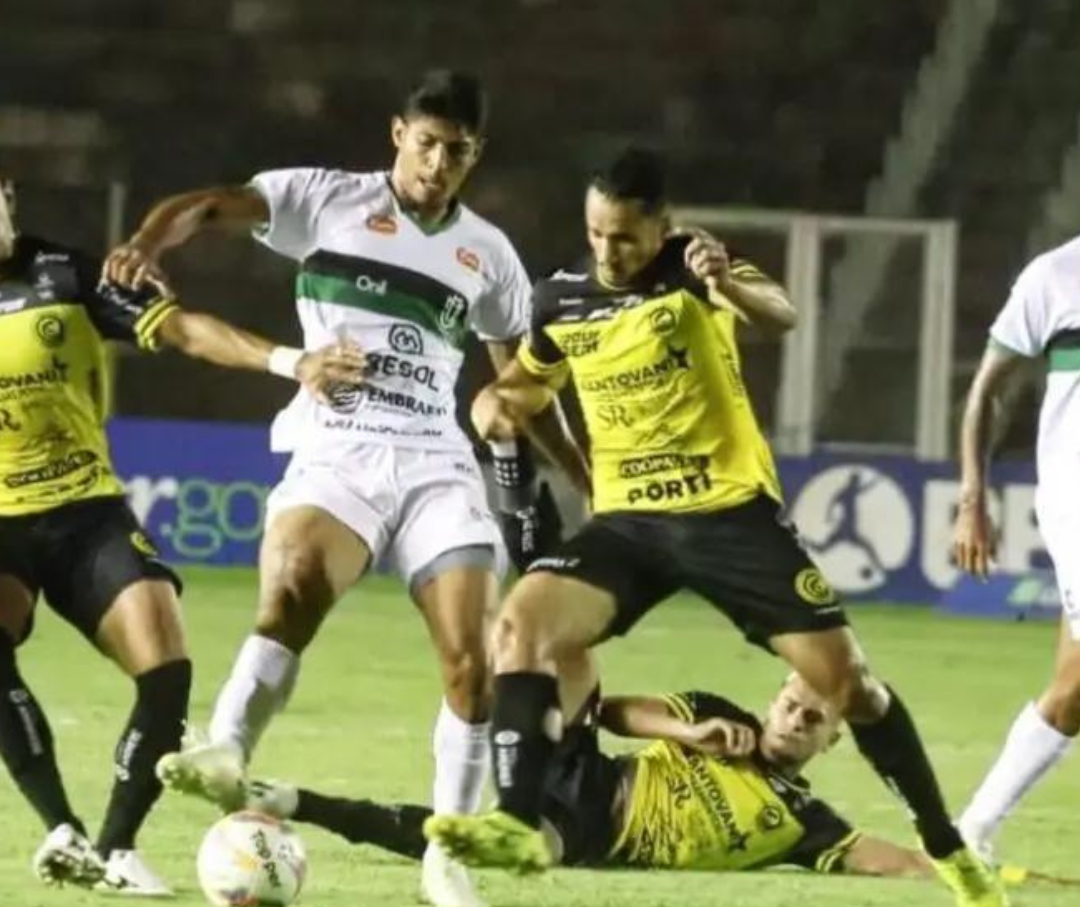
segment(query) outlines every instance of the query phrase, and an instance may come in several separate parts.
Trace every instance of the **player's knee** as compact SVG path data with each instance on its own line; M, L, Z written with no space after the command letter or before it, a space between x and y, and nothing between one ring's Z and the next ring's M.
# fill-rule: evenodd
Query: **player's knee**
M526 599L510 599L494 623L491 641L492 657L497 671L534 670L544 661L550 659L552 654L552 641L547 633L542 613Z
M459 715L470 721L480 720L487 712L489 696L489 673L486 655L478 647L476 651L463 648L444 653L442 657L442 667L445 695L453 710Z
M818 693L828 700L836 711L847 720L858 723L873 722L884 714L888 706L888 692L882 683L873 677L867 665L860 660L843 664L817 678L813 684Z
M318 552L291 545L284 545L275 551L268 567L264 568L263 586L256 626L258 632L281 643L296 652L300 652L310 642L332 601L332 589L323 560Z

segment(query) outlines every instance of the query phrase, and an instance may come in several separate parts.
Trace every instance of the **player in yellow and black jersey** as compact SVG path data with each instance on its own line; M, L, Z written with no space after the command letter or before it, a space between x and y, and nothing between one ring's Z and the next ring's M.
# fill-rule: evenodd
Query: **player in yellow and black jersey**
M532 331L516 358L473 402L473 419L481 436L495 441L513 438L571 382L581 402L588 439L594 517L550 556L539 558L511 591L494 627L495 695L491 733L500 809L480 817L433 817L425 829L469 863L541 870L552 858L538 829L544 775L557 738L559 701L553 660L580 652L614 634L624 634L651 608L681 588L695 591L728 616L749 640L781 656L849 722L860 750L893 790L906 800L928 852L962 907L1000 907L1006 900L996 876L965 847L953 825L913 721L898 696L871 675L836 595L780 517L781 493L771 455L753 414L740 369L735 329L741 320L778 335L795 325L795 311L782 288L703 230L675 236L665 206L662 167L654 154L632 148L593 176L585 196L585 219L591 255L535 287Z
M826 873L933 876L933 869L923 854L859 832L812 792L801 772L812 759L828 750L838 737L839 715L800 678L792 674L769 706L763 721L718 695L696 692L660 697L601 697L588 661L571 671L560 673L561 694L574 718L567 726L544 779L541 809L544 832L556 862L563 866L630 867L645 869L741 871L786 864ZM369 843L418 859L425 846L420 827L432 812L424 807L331 797L278 782L250 782L245 807L294 821L314 824L356 843ZM643 749L613 757L600 751L598 733L601 728L619 736L650 741Z
M167 344L195 357L234 367L266 370L272 344L207 315L184 311L163 287L138 292L99 282L101 263L64 246L17 233L13 183L0 177L0 755L16 783L49 831L33 862L38 876L48 883L102 884L131 894L162 895L170 892L134 851L136 833L161 789L153 770L158 757L179 747L191 682L191 666L185 647L178 605L179 579L162 561L125 502L123 485L111 465L104 427L107 376L103 340L119 340L151 351ZM52 608L135 681L136 703L116 749L116 781L96 847L92 847L64 789L46 716L20 675L15 650L30 635L36 601L42 592ZM297 367L314 393L335 377L358 373L345 354L322 350Z

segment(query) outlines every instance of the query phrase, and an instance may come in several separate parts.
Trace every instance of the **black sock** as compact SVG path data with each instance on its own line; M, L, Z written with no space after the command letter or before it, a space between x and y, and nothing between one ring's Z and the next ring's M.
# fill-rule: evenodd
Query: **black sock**
M0 631L0 754L17 786L49 830L63 823L69 823L85 834L83 823L75 816L67 797L57 763L51 729L39 704L22 679L17 668L14 644L6 633Z
M499 808L536 827L540 825L540 809L544 776L556 743L551 735L557 729L544 729L550 714L558 714L558 690L555 678L541 673L517 672L497 675L494 680L494 702L491 726L491 734L495 783L499 797Z
M850 725L859 749L890 788L905 801L913 815L917 830L929 855L935 858L945 857L962 847L963 843L948 813L934 773L910 714L897 694L890 689L890 705L884 716L873 725Z
M114 756L115 781L97 847L106 858L111 851L133 849L137 832L161 792L162 786L155 773L155 766L161 756L179 749L186 717L192 677L191 661L184 659L165 664L135 677L137 696L128 724L120 738Z
M368 843L407 857L418 859L423 855L427 843L422 832L422 824L433 813L429 808L404 804L382 805L369 800L355 800L328 797L300 789L298 806L291 820L312 824L339 835L352 843Z

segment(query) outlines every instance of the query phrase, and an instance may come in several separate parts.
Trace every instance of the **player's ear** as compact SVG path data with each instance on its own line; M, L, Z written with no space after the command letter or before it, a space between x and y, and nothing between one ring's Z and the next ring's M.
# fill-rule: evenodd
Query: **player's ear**
M391 136L394 147L400 150L403 144L408 125L405 119L398 115L394 115L391 121Z

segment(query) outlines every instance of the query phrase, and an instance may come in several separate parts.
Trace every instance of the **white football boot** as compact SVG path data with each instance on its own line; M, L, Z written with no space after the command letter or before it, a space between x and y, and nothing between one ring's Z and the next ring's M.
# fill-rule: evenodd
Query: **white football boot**
M438 844L430 843L427 847L423 857L421 883L421 900L435 907L485 907L465 867L453 859Z
M95 886L96 890L127 896L154 898L169 898L174 896L174 892L146 863L140 854L134 850L113 850L106 861L104 878Z
M296 787L283 782L272 780L253 780L244 784L244 809L264 814L282 820L291 819L297 810L300 796Z
M106 871L104 862L86 837L70 824L64 823L51 830L33 858L32 869L41 881L49 885L75 884L84 887L91 887L102 879Z
M167 789L206 800L218 806L227 814L243 808L244 802L244 761L242 752L238 744L227 743L198 743L187 745L179 752L165 754L157 763L156 774Z

